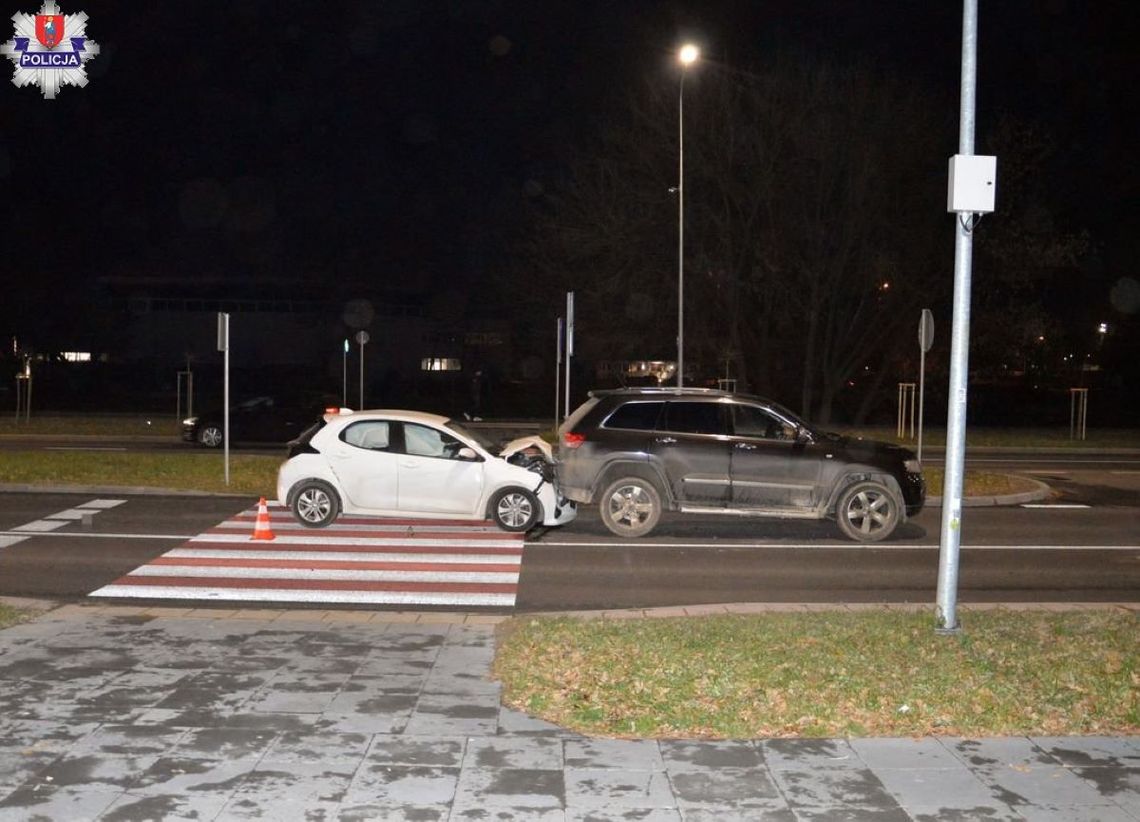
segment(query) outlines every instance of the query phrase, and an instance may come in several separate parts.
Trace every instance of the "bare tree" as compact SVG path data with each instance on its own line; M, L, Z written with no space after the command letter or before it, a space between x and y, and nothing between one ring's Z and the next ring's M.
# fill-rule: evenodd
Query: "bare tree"
M926 97L906 83L866 68L845 68L786 58L748 74L708 63L685 79L686 155L686 355L707 378L726 368L746 385L786 400L798 391L801 410L823 421L830 419L838 394L857 372L882 367L922 302L946 278L935 263L945 229L943 123ZM676 313L676 201L669 191L677 182L677 78L654 78L633 91L599 143L579 155L566 179L542 205L525 257L531 270L545 271L549 285L578 290L606 327L594 329L593 340L607 354L673 355Z

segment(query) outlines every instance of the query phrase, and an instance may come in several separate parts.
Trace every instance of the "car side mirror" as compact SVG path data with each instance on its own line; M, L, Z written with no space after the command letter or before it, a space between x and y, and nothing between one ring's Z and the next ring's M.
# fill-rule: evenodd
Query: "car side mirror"
M812 436L809 430L801 426L796 428L795 435L795 442L798 443L807 444L813 442Z
M461 460L470 461L475 461L479 458L473 448L465 446L456 451L456 458Z

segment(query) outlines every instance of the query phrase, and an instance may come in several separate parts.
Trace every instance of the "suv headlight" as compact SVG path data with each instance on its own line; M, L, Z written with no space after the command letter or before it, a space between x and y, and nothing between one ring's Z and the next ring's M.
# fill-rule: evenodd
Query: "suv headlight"
M921 474L922 472L921 463L916 459L909 459L904 461L905 470L909 473L916 474Z

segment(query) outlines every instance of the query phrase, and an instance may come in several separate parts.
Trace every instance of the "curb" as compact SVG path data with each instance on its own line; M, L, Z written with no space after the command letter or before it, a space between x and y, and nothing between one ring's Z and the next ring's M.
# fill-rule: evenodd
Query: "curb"
M253 607L243 608L112 604L93 601L68 602L16 597L0 597L0 604L32 612L33 619L49 616L53 619L86 618L95 615L118 617L175 618L214 620L261 620L284 623L307 622L368 624L469 624L496 625L511 619L552 618L619 620L740 616L780 613L857 613L880 612L936 614L936 603L886 602L797 603L792 602L734 603L560 612L518 612L510 614L495 614L452 612L378 611L293 608L288 609ZM1015 612L1041 612L1122 611L1140 616L1140 602L1047 602L959 602L957 607L960 612L1002 611Z
M1048 498L1052 492L1052 488L1040 480L1022 475L1017 475L1038 486L1032 490L1015 494L967 497L962 499L962 507L1014 506L1039 501ZM942 507L942 497L931 496L926 498L925 507L934 508Z
M31 493L92 494L115 495L119 494L136 495L238 498L250 498L256 495L233 492L215 492L181 489L133 486L66 485L41 485L6 483L0 483L0 492Z

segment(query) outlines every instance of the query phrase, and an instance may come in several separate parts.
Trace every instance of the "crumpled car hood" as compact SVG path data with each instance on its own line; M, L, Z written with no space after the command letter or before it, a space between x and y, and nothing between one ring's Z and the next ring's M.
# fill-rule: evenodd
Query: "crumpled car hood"
M530 435L523 437L517 438L505 444L500 452L500 457L506 459L515 454L533 448L539 449L547 462L554 464L552 445L537 435Z

